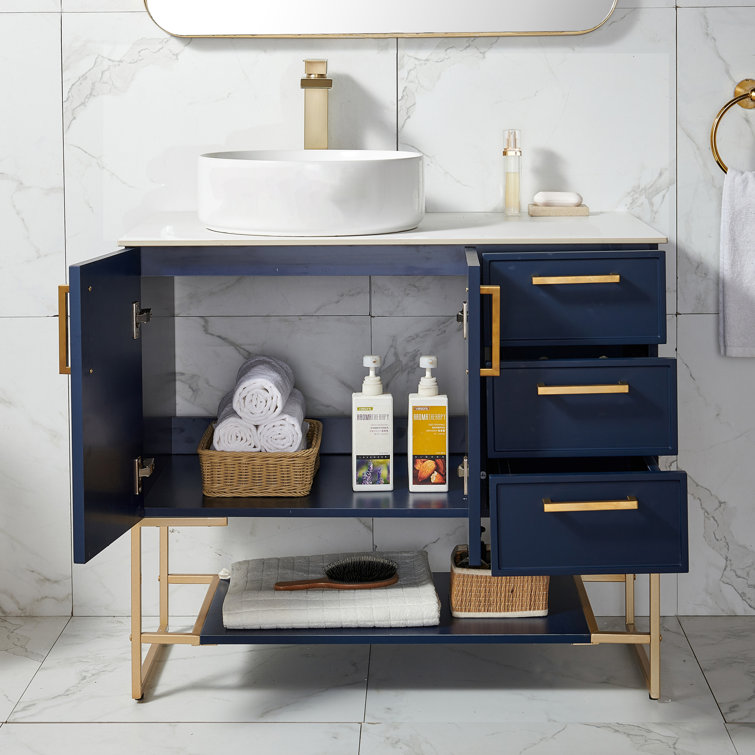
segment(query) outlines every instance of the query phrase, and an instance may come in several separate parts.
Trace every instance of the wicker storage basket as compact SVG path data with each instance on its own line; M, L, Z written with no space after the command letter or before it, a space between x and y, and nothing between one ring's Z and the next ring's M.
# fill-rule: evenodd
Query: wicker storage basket
M230 452L211 450L214 427L211 423L204 433L197 449L201 468L203 495L213 497L294 497L307 495L310 491L315 473L319 465L319 450L322 437L322 422L308 418L307 449L296 452Z
M451 615L462 618L497 617L526 617L545 616L548 612L548 598L549 576L491 576L491 569L463 567L458 565L468 554L468 548L465 544L454 547L451 559L450 586Z

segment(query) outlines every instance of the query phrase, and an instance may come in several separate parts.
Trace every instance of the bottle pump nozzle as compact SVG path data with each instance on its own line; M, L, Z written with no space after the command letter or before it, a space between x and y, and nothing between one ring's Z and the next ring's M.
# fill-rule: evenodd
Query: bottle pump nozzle
M419 395L426 396L431 396L438 395L438 387L436 378L432 374L432 369L437 367L437 357L429 355L422 355L419 361L420 368L424 368L426 371L424 376L420 379L418 389Z
M380 356L376 355L365 355L363 358L363 366L370 369L369 374L364 378L362 388L362 393L369 395L379 395L383 393L382 380L376 373L376 368L381 366L382 360Z

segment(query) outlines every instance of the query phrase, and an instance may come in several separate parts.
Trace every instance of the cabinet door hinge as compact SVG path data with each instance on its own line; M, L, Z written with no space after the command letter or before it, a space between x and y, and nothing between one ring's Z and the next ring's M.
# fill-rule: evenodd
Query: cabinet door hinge
M142 493L143 479L149 477L153 473L155 466L155 462L154 458L150 458L142 459L142 457L138 457L133 460L134 480L134 494L138 495Z
M147 308L142 309L139 301L134 301L132 304L132 333L135 340L140 338L140 329L143 324L145 324L151 320L151 309Z
M466 301L462 303L462 309L457 313L456 318L457 322L462 323L463 337L465 341L468 336L468 304Z
M468 478L469 472L468 457L464 455L462 463L457 467L457 473L459 477L463 478L463 492L465 496L468 495Z

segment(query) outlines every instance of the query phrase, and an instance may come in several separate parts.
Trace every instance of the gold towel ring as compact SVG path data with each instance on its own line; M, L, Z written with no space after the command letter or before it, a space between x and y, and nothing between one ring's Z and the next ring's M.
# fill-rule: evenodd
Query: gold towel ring
M735 96L723 106L716 116L713 122L710 139L711 149L715 160L724 173L728 173L728 168L721 158L717 148L716 139L718 127L720 121L725 113L733 106L738 103L742 108L750 109L755 108L755 80L751 79L745 79L738 83L735 89Z

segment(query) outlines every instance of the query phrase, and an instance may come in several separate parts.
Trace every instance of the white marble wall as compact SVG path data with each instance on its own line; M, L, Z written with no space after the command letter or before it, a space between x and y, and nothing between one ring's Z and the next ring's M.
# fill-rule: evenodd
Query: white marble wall
M752 554L755 544L747 491L754 489L748 456L755 419L748 406L752 361L719 359L715 345L718 208L722 176L706 148L711 119L741 78L755 78L751 33L755 17L753 2L624 0L608 24L593 34L574 38L429 40L185 40L168 37L151 22L140 0L0 0L0 91L7 106L0 133L0 209L0 327L8 360L0 368L0 408L10 437L24 437L35 454L0 456L0 614L122 614L128 611L127 543L124 539L85 566L70 567L66 378L57 376L54 363L55 285L64 281L66 266L113 249L120 234L150 212L194 208L194 157L204 150L239 147L299 147L301 140L302 101L299 82L304 57L327 57L336 84L330 97L333 147L382 148L413 147L425 153L429 210L499 210L503 129L523 129L523 200L539 189L575 189L593 209L628 209L668 236L668 304L671 351L679 323L680 467L690 473L690 575L664 578L664 613L752 613L755 609ZM412 365L419 353L434 350L441 358L440 378L457 410L463 405L463 361L453 316L464 293L462 280L381 278L329 280L314 288L305 281L183 280L176 283L179 412L210 413L243 356L250 350L280 348L281 317L296 318L297 346L289 356L312 398L313 413L342 414L362 373L358 356L371 350L387 355L385 380L398 397L412 388L416 371L395 365ZM210 569L260 553L368 547L429 547L434 568L445 568L451 544L467 538L460 521L306 520L234 521L227 530L177 532L176 560L184 548ZM755 116L731 113L721 130L720 147L731 163L755 164ZM619 598L596 585L596 612L618 613ZM323 353L319 334L335 330L334 346ZM37 458L44 459L51 473L40 479ZM147 539L147 559L154 559L155 545Z

